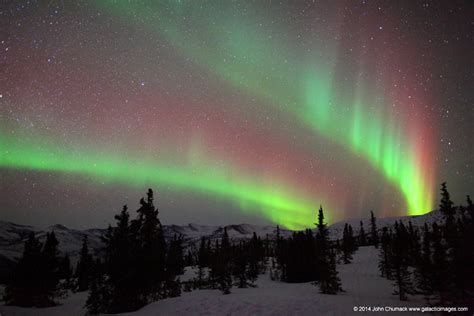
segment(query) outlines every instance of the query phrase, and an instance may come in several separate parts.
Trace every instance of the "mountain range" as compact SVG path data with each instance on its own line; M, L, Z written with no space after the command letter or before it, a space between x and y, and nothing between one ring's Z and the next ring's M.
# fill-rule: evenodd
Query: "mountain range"
M36 228L32 226L18 224L4 221L0 221L0 284L11 273L15 263L22 255L25 241L32 231L43 243L47 232L54 231L59 243L59 248L62 254L68 253L74 266L77 261L84 236L88 237L89 248L94 256L101 256L103 252L103 245L100 237L105 233L106 229L102 228L94 228L82 230L72 229L60 224L56 224L43 229ZM163 225L165 239L170 239L177 235L182 235L184 247L193 249L197 247L201 237L212 240L221 238L225 226L231 240L235 241L251 238L254 232L260 237L274 240L276 235L276 226L266 226L246 224L241 224L222 226L213 226L193 224L186 225ZM396 221L411 222L415 226L423 226L425 222L442 221L442 215L437 210L424 215L418 216L388 217L376 220L379 229L385 226L392 226ZM345 223L352 225L354 231L357 236L361 220L366 232L370 232L370 218L352 219L339 222L329 226L330 235L333 240L341 238ZM281 236L287 238L294 232L290 230L280 229Z

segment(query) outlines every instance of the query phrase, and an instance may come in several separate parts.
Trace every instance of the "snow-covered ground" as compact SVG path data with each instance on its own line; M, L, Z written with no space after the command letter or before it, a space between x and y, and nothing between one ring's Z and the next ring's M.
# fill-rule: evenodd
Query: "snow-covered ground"
M410 297L408 302L400 302L396 296L392 294L394 290L391 282L379 276L378 267L378 250L370 246L360 248L356 253L352 264L337 266L345 292L338 295L324 295L319 293L318 288L310 283L296 284L289 284L270 280L268 273L258 279L256 288L238 289L233 288L231 295L222 295L218 290L198 290L190 292L183 292L182 296L163 300L152 303L133 313L123 314L134 316L163 315L279 315L336 315L363 314L353 312L354 307L419 306L427 305L421 297ZM78 293L70 296L63 301L61 306L41 309L34 309L0 306L0 312L1 316L14 315L49 315L65 315L72 316L85 314L83 306L87 297L87 293ZM181 279L183 280L193 276L192 271L188 271ZM414 315L419 313L403 312L402 315Z

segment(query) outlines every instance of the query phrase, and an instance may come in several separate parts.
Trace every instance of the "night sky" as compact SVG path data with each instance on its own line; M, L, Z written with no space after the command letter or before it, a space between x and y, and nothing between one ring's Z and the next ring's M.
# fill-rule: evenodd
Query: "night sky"
M466 194L474 194L474 54L474 6L472 1L231 1L1 1L0 20L0 219L41 226L59 223L78 228L107 225L125 203L133 210L149 186L155 190L162 223L229 224L233 223L278 224L290 228L310 227L316 221L315 212L322 203L329 222L365 216L373 209L377 217L423 214L437 207L440 182L447 181L454 203L463 203Z

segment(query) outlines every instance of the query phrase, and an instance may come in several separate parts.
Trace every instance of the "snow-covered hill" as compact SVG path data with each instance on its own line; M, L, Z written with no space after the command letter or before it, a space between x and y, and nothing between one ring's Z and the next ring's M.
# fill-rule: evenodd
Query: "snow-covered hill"
M62 225L57 224L43 229L39 229L31 226L21 225L9 222L0 221L0 283L11 271L13 264L21 257L23 250L25 241L32 231L44 243L47 232L54 231L59 243L59 248L62 253L68 253L73 263L77 261L84 236L88 236L89 247L94 256L101 256L103 249L103 244L100 238L107 230L98 228L82 230L70 229ZM184 240L185 247L196 247L203 236L212 240L218 239L222 237L223 227L190 224L182 226L174 225L163 225L165 238L170 239L175 235L182 235ZM231 239L236 241L251 238L254 232L263 239L268 235L271 239L275 238L276 230L276 226L261 226L246 224L230 225L226 226L229 235ZM291 236L292 232L288 230L281 229L281 235L285 237Z
M421 296L410 296L410 301L401 303L393 293L393 286L390 281L380 277L378 269L378 250L371 246L362 247L355 253L353 262L348 265L338 265L339 274L345 292L335 296L320 294L317 287L310 283L290 284L271 280L268 273L259 277L256 288L240 289L233 288L231 295L223 295L218 290L198 290L183 293L180 297L166 299L152 303L138 311L126 315L283 315L343 315L352 314L355 307L394 307L398 306L419 307L427 305ZM47 231L55 231L60 243L61 251L69 253L73 259L77 258L84 234L88 236L91 250L98 256L102 251L101 236L105 230L101 229L73 230L58 224L42 229L0 221L0 270L8 271L21 254L24 241L32 231L43 241ZM86 311L84 307L88 293L73 293L63 299L60 306L40 309L0 306L0 315L84 315ZM185 226L174 225L163 226L166 238L171 238L176 234L183 236L187 247L197 247L202 236L212 239L222 238L223 227L191 224ZM226 226L229 236L234 240L251 238L254 232L263 238L268 235L270 239L275 239L276 227L242 224ZM411 222L415 226L421 227L426 223L440 222L444 219L439 212L435 211L421 216L396 217L377 219L377 225L379 229L385 226L392 226L396 221ZM366 231L370 232L370 219L365 219L352 219L333 224L328 228L333 239L341 238L345 223L352 225L356 234L362 220ZM185 274L180 277L182 281L195 277L195 268L187 267ZM281 229L281 235L287 237L294 232ZM408 312L402 315L415 315L421 312Z
M44 242L47 232L54 231L60 243L59 247L61 252L69 254L73 263L77 260L84 236L88 236L89 246L94 256L101 256L103 249L101 237L105 230L97 228L82 230L71 229L58 224L43 229L39 229L31 226L21 225L9 222L0 221L0 283L11 271L13 264L22 254L24 243L31 231ZM170 239L175 235L182 235L185 247L197 247L202 236L212 240L222 238L223 227L192 224L187 225L163 225L165 238ZM268 235L271 240L275 240L276 226L264 226L245 224L225 226L231 239L236 241L251 238L254 232L263 239ZM426 222L442 221L442 216L437 210L427 214L419 216L393 217L377 219L378 228L394 225L395 221L411 222L416 226L422 226ZM345 223L351 224L356 234L359 229L359 221L363 221L366 232L370 232L370 218L345 220L329 226L331 239L341 239ZM289 237L293 232L289 230L281 229L280 234L284 237Z
M425 223L430 224L436 222L440 223L444 221L443 216L438 210L433 211L423 215L415 216L388 217L384 218L376 218L376 227L380 230L384 227L390 227L394 225L396 221L402 222L407 225L410 221L414 227L422 227ZM353 229L355 234L359 233L360 225L360 221L364 222L363 223L364 229L366 233L370 233L370 229L371 225L370 218L359 218L355 219L352 219L340 221L333 224L329 227L330 235L332 239L341 239L343 234L343 230L346 223L350 224Z

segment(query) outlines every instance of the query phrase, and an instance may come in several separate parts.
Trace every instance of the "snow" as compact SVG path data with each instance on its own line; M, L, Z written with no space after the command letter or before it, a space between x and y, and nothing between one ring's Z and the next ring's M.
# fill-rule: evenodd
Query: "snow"
M53 225L44 229L40 229L30 226L20 225L8 222L0 221L0 261L2 261L2 257L6 259L16 261L22 254L24 243L30 232L34 232L36 236L40 238L40 241L44 242L46 236L46 232L54 231L60 243L59 248L64 253L68 253L73 263L77 260L84 236L88 236L89 247L95 255L100 256L102 252L103 245L100 237L106 230L97 228L82 230L71 229L59 224ZM201 238L205 237L214 241L214 240L222 238L223 226L211 226L192 224L186 225L163 225L165 238L169 239L176 235L182 235L185 247L198 247ZM231 240L238 241L244 239L250 239L254 232L263 239L268 235L271 240L275 240L276 232L276 226L265 226L245 224L225 226ZM442 220L442 216L439 211L434 211L427 214L418 216L392 217L377 219L377 226L380 230L383 226L391 226L397 221L402 221L407 224L410 220L414 226L422 226L425 222L430 223ZM334 224L329 227L330 235L332 239L341 239L344 226L346 222L352 226L356 235L359 229L359 221L363 221L366 233L370 234L370 219L366 218L364 219L357 219L345 220ZM288 238L293 232L289 230L280 229L281 237Z
M135 312L124 315L236 315L342 315L353 314L353 306L393 306L426 306L423 298L410 296L409 302L400 302L397 296L392 294L394 290L393 283L379 276L378 265L378 250L369 246L361 248L355 253L353 263L346 265L338 265L339 274L345 292L335 296L320 294L318 288L310 283L290 284L271 280L268 273L259 277L256 288L239 289L233 288L231 295L223 295L218 290L197 290L190 292L183 292L182 296L154 302ZM23 250L23 243L31 231L43 241L47 231L54 230L59 241L61 251L69 253L74 263L77 258L84 234L88 236L90 247L96 255L100 254L102 248L100 237L105 229L74 230L61 225L53 225L43 230L7 222L0 221L0 270L8 271L12 261L18 258ZM60 301L60 306L40 309L0 306L0 315L83 315L87 312L83 309L88 293L73 293ZM202 236L214 240L222 237L223 227L190 224L182 226L172 225L164 225L165 238L172 238L175 234L182 235L186 247L197 247ZM232 240L250 239L255 231L262 239L268 234L271 241L275 239L276 227L241 224L226 226L229 235ZM391 226L397 221L403 221L406 225L410 220L416 226L442 221L442 215L437 210L424 215L416 216L396 217L377 219L378 230L385 226ZM370 234L370 219L353 219L333 224L329 228L332 240L341 238L345 222L351 224L356 234L359 228L359 220L363 221L366 232ZM185 273L179 277L182 282L191 281L196 275L196 267L186 267ZM292 232L281 228L281 235L287 238ZM409 311L402 315L410 315Z
M85 315L87 311L83 308L88 295L87 292L83 292L79 293L75 293L69 296L63 300L59 306L44 308L27 308L12 306L0 306L0 315L5 316L65 316L63 315L72 316L81 316Z
M54 231L57 238L60 244L59 248L63 253L67 253L71 256L73 260L78 257L84 236L87 236L89 241L89 246L96 256L100 254L102 246L100 238L104 230L93 229L83 230L85 231L71 229L59 224L53 225L43 230L30 226L16 224L8 222L0 221L0 255L10 260L17 260L22 254L25 242L32 231L41 242L44 242L46 238L46 232Z
M6 279L11 272L15 262L23 253L24 243L31 231L44 243L47 231L54 231L59 241L59 251L69 254L73 267L77 262L84 235L88 237L89 248L95 257L101 257L103 253L103 244L100 239L106 229L97 228L82 230L71 229L59 224L53 225L43 229L8 222L0 221L0 283ZM198 249L201 238L205 237L213 241L222 237L224 227L192 224L186 225L163 225L165 239L171 239L175 234L183 236L183 244L185 248ZM270 240L274 242L276 235L276 226L265 226L244 224L226 226L230 239L236 242L251 238L254 232L263 239L268 235ZM410 220L414 226L422 226L426 222L442 221L442 214L438 211L434 211L427 214L418 216L393 217L377 219L377 226L380 231L385 226L391 226L397 221L403 221L406 225ZM370 219L353 219L339 222L329 226L330 239L341 239L345 222L351 224L356 235L358 234L360 220L364 222L365 233L370 234ZM287 238L293 234L291 230L280 229L280 236Z
M0 265L3 260L16 261L22 254L25 242L32 231L41 242L45 241L47 232L54 231L59 243L59 248L62 253L68 253L73 264L77 261L84 236L88 236L89 247L95 256L101 256L103 249L103 245L101 241L101 237L106 230L97 228L82 230L71 229L59 224L53 225L41 230L31 226L20 225L8 222L0 221ZM214 241L221 238L223 233L223 227L219 226L210 226L191 224L181 226L177 225L163 225L164 235L166 239L171 239L175 234L183 237L184 247L198 247L200 241L203 236ZM244 224L226 226L230 238L235 241L243 239L250 239L255 231L258 236L264 239L268 233L270 239L274 239L276 234L276 226L263 226ZM281 234L284 238L289 236L293 233L288 230L281 229Z
M155 302L134 313L129 313L124 315L142 316L155 315L345 315L353 313L353 306L425 306L422 297L417 297L407 302L400 302L397 296L392 295L394 289L391 282L379 276L378 267L378 250L372 247L361 247L354 257L353 264L337 266L345 292L339 295L325 295L319 293L319 289L310 283L292 284L272 281L267 274L260 276L257 282L258 288L238 289L232 289L231 295L222 295L219 291L211 290L202 290L185 293L179 297ZM405 316L411 313L404 313Z
M197 267L193 267L190 266L186 267L185 266L184 272L183 274L179 276L180 281L183 282L191 281L196 277L197 273ZM204 276L207 275L207 268L204 268L203 270Z
M259 277L256 288L239 289L233 288L231 294L223 295L218 290L198 290L190 292L183 292L182 296L154 302L135 312L121 315L139 316L160 315L287 315L344 315L353 314L353 306L425 306L426 304L421 297L410 297L408 302L400 302L397 296L392 294L394 289L390 281L380 277L378 270L378 250L371 246L361 247L354 255L353 263L346 265L338 265L338 270L345 292L338 295L326 295L319 293L319 289L310 283L291 284L270 280L268 273ZM87 297L87 293L76 293L65 299L62 306L40 309L32 309L4 306L0 306L0 315L83 315L85 311L82 308ZM188 279L193 277L195 269L188 267L182 279ZM410 311L402 315L411 315ZM374 311L370 314L379 314Z
M394 225L396 221L403 222L406 226L410 221L414 227L422 227L426 223L429 225L435 222L439 223L444 222L443 215L440 211L437 210L430 212L423 215L413 216L388 217L382 218L376 218L376 225L378 230L381 231L383 227L390 227ZM329 228L330 235L331 239L342 239L343 231L344 227L346 223L352 226L355 235L359 235L358 234L360 227L360 221L362 221L366 234L370 234L371 226L370 217L368 218L348 219L332 224Z

